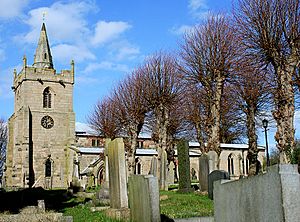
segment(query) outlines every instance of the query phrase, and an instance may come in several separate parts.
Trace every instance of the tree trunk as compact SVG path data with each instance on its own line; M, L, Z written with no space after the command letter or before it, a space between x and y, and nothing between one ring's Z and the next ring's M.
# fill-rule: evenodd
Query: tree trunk
M141 130L142 126L142 124L137 123L133 124L133 122L129 127L128 125L129 135L129 140L130 148L127 153L128 163L128 173L129 175L134 174L135 168L135 153L137 145L137 142L138 136Z
M205 147L204 141L202 133L202 130L201 123L199 122L195 124L196 131L198 143L199 143L199 147L202 154L204 154L208 152L207 147Z
M275 139L277 142L277 147L280 152L280 163L290 163L291 159L291 155L295 145L294 136L295 131L294 128L294 92L292 82L292 77L294 71L290 72L282 67L277 67L276 72L279 77L278 86L276 90L275 100L277 108L273 113L273 116L276 121L277 125L277 131L275 135Z
M167 151L167 128L169 119L168 110L161 104L160 104L155 113L157 122L159 143L158 145L159 147L159 158L161 162L160 167L160 189L165 190L167 185L166 184L166 174L164 173L166 170L166 164L164 158L163 160L163 155L164 151Z
M257 163L258 150L257 145L257 137L255 127L255 106L253 106L249 105L246 111L246 119L247 131L248 141L249 147L247 156L249 160L249 171L248 175L251 176L255 175L258 173L256 169Z
M220 144L220 127L221 111L220 113L221 105L221 100L225 78L220 73L217 79L217 84L216 89L214 93L214 100L212 101L210 121L211 126L210 127L210 134L208 137L208 149L214 151L218 154L218 158L219 157L221 153ZM217 166L218 170L220 161L218 161Z

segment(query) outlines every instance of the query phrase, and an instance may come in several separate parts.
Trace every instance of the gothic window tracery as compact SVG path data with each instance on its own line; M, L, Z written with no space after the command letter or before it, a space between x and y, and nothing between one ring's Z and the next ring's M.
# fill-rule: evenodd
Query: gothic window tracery
M43 108L51 108L51 92L49 87L48 87L44 90L43 95Z

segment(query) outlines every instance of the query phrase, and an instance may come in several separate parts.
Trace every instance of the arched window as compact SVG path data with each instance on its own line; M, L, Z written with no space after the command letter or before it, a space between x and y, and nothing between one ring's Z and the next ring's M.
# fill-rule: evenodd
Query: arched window
M234 175L234 159L232 154L231 153L228 157L228 172L230 175Z
M45 52L44 54L44 58L46 61L47 57L47 54Z
M51 108L51 95L50 88L48 87L44 90L43 95L43 108Z
M45 165L45 177L51 177L51 161L50 157L46 160Z

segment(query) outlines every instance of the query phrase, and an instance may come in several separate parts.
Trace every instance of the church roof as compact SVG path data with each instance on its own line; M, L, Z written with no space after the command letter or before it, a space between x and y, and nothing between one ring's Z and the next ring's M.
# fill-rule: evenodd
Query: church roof
M51 53L49 44L46 30L45 23L43 23L42 26L40 34L40 39L39 37L38 45L36 49L36 54L35 52L33 67L38 68L53 68L52 56Z

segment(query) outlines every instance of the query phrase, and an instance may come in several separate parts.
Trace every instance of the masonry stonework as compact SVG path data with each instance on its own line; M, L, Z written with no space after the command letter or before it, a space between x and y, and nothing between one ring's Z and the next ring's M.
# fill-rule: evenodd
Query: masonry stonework
M12 88L15 94L15 100L14 113L9 120L9 139L7 151L6 170L5 174L6 186L26 187L39 186L46 188L63 187L67 187L72 178L73 160L73 154L68 147L75 142L75 115L73 110L74 63L72 61L70 70L63 70L58 74L53 67L52 58L46 32L45 25L43 24L39 41L34 60L34 64L28 67L26 58L23 59L23 67L18 75L14 70L14 79Z

